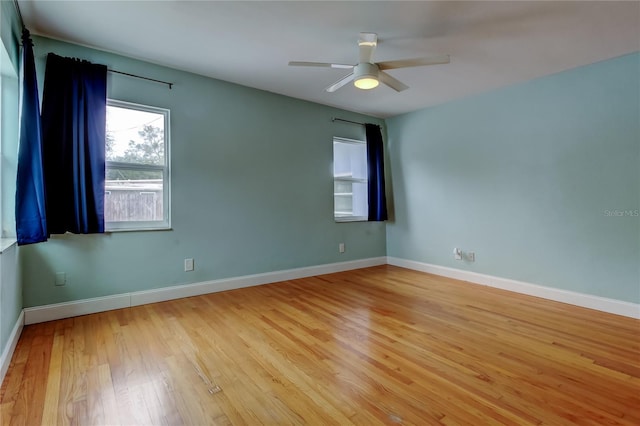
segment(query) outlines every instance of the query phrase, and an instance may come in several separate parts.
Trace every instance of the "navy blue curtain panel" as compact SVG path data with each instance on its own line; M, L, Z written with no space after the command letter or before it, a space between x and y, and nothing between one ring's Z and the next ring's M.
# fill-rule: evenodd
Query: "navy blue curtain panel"
M47 225L50 234L59 234L70 232L79 234L104 233L105 136L106 108L106 66L71 58L64 58L49 52L47 57L42 108L42 125L45 181L46 185Z
M33 51L33 44L28 30L24 29L22 34L23 50L22 58L23 64L22 99L22 105L20 129L20 141L18 159L15 212L16 218L16 232L18 244L21 245L42 242L48 239L45 204L45 195L40 114L40 107Z
M368 217L368 221L384 221L388 219L385 190L384 165L384 153L383 142L380 128L378 125L365 123L367 150L368 172L368 196L369 200Z

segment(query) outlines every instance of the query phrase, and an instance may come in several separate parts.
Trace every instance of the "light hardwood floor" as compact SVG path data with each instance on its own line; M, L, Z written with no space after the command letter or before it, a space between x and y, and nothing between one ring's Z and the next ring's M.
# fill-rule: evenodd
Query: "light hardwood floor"
M208 424L260 425L307 424L311 425L442 424L454 425L603 424L640 425L640 321L389 266L382 266L142 306L29 326L24 329L0 393L1 425Z

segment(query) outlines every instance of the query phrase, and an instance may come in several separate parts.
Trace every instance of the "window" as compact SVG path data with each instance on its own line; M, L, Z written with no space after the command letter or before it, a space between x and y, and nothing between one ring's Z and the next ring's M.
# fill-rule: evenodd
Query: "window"
M20 113L19 100L20 86L18 74L2 41L0 40L0 161L0 169L2 176L0 194L1 232L0 237L14 237L16 233L14 198L16 185L16 167L17 163L20 120Z
M130 230L170 229L170 209L169 126L169 110L112 100L108 100L106 126L106 171L105 194L105 227L107 231Z
M368 217L368 176L366 142L364 141L334 137L333 141L334 163L334 217L337 222L352 221L366 221Z

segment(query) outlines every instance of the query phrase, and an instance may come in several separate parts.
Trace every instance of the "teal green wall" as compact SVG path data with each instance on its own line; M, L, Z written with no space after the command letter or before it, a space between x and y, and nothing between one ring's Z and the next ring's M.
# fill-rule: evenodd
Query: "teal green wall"
M39 84L43 84L44 61L47 53L83 58L118 70L176 83L171 91L163 85L110 73L108 84L110 98L167 108L171 109L172 231L129 232L87 236L58 235L45 243L20 248L26 307L209 280L380 256L385 256L386 236L384 223L335 223L333 219L332 136L362 137L361 126L332 123L331 116L382 123L376 119L147 63L120 56L44 38L35 38L36 61L39 68ZM54 287L55 272L67 272L67 286ZM195 272L183 272L183 260L188 257L195 258ZM339 242L346 243L346 253L338 254Z
M572 70L470 98L387 119L395 218L387 226L387 251L389 256L478 272L573 291L636 303L640 302L640 192L640 55L634 54ZM455 261L452 254L454 246L476 253L476 263ZM606 215L616 210L622 212L622 217Z
M19 49L21 33L20 30L22 25L17 15L13 0L0 0L0 39L4 45L11 60L16 68L18 67L19 55Z
M385 255L462 269L636 303L640 302L640 223L637 216L607 216L606 211L640 210L640 119L639 54L635 54L561 73L475 97L387 119L388 167L392 220L385 224L332 222L331 137L362 137L360 127L330 122L333 115L354 120L377 121L363 116L162 67L124 57L43 38L35 38L41 85L46 52L84 58L119 70L175 82L173 91L157 84L110 74L109 97L172 109L172 230L85 236L56 236L47 243L20 248L26 307L105 295ZM453 261L452 250L456 246L476 253L476 263ZM54 287L54 272L67 272L67 286ZM183 273L183 258L195 257L196 271ZM347 252L340 256L337 243L346 242Z
M1 282L0 287L0 354L4 351L11 334L22 311L22 288L19 282L17 263L17 245L12 245L4 250L0 256L0 278Z

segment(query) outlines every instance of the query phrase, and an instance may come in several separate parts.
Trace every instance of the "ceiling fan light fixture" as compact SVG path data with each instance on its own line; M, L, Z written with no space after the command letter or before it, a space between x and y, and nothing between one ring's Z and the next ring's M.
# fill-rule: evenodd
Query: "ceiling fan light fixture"
M410 87L390 75L386 71L400 68L417 67L429 65L446 64L450 63L450 56L446 55L379 62L374 62L374 55L378 41L377 34L361 32L358 42L359 59L357 64L353 65L319 62L311 62L293 61L289 62L289 66L320 67L324 68L353 69L350 73L331 85L325 88L326 92L332 93L353 81L355 87L362 90L369 90L378 87L381 83L397 92L402 92Z
M354 84L357 88L365 90L373 89L379 85L379 81L375 78L370 76L364 76L366 77L361 77L354 81Z
M377 65L369 63L359 63L354 69L354 83L355 87L365 90L373 89L379 85L379 80L378 78L379 70Z

